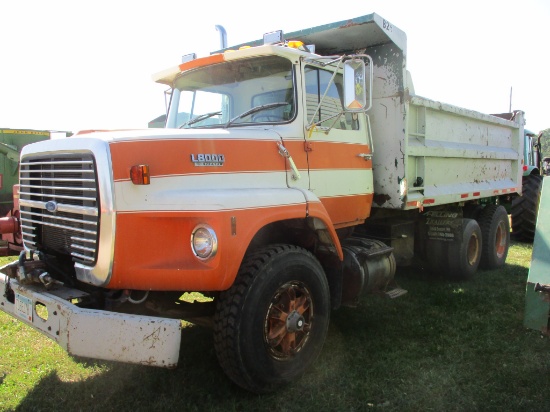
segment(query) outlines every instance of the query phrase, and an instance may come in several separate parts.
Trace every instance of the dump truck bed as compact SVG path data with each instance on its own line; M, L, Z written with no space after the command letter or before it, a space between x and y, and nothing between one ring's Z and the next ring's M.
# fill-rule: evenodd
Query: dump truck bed
M522 173L523 113L517 113L515 122L412 95L401 105L405 116L404 132L393 130L396 139L387 139L375 156L375 193L388 195L383 199L379 196L375 199L376 206L404 208L461 202L485 197L498 196L521 191ZM391 189L397 191L403 175L408 182L408 193L406 197L391 196ZM384 130L388 126L380 123L376 128Z

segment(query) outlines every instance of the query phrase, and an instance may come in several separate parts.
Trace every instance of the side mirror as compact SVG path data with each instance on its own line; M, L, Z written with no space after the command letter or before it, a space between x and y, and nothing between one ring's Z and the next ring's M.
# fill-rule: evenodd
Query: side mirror
M355 112L365 112L370 109L372 100L371 96L372 82L372 61L369 61L370 71L367 83L367 69L364 60L360 58L355 57L344 62L344 107L346 111Z

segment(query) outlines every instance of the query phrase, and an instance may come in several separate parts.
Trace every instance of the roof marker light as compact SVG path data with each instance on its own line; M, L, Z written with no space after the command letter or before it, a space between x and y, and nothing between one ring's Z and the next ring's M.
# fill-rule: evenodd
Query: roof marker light
M288 41L288 47L293 48L299 49L299 48L304 46L304 43L300 41L294 40L290 41Z

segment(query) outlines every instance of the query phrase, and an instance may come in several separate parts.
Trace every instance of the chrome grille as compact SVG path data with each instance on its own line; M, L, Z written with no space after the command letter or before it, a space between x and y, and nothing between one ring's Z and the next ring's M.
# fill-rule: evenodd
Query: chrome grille
M22 234L25 245L29 248L57 255L71 255L73 261L89 266L93 265L97 259L99 227L99 194L97 186L97 173L94 159L91 154L68 154L25 158L20 165L20 201Z

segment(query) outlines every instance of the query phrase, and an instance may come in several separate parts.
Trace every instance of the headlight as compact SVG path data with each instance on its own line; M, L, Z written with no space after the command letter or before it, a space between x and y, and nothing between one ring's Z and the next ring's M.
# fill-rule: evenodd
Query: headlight
M211 258L216 255L218 243L216 235L213 229L207 225L198 225L193 231L191 237L191 244L193 252L199 259L204 260Z

